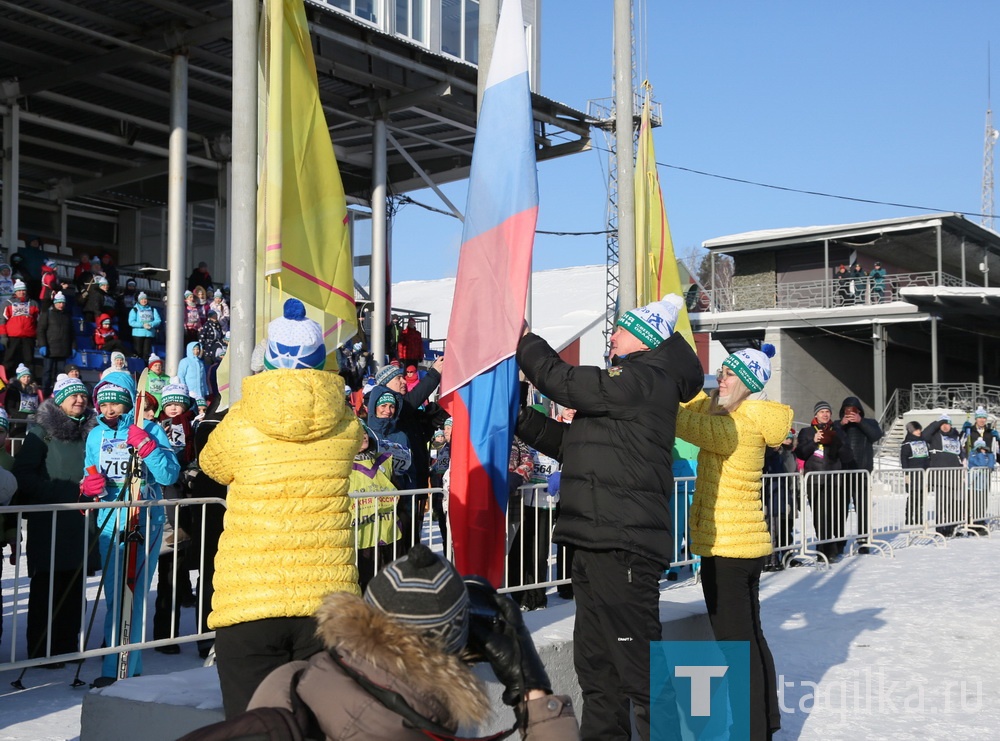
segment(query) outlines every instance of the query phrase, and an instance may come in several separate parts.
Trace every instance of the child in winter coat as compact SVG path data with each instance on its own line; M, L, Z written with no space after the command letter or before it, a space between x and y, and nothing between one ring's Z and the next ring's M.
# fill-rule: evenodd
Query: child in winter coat
M187 547L190 543L191 521L190 507L168 507L164 530L163 545L158 561L158 581L153 622L153 635L156 640L169 638L179 631L181 607L194 605L194 594L190 580L187 559ZM195 458L191 408L193 404L187 387L175 376L162 390L162 409L159 420L182 469ZM183 495L182 485L164 486L164 498L170 500L182 499ZM155 648L159 653L180 654L180 645L172 644ZM171 628L171 615L173 615L173 628ZM175 572L175 561L178 567Z
M161 498L160 486L174 484L181 469L164 432L154 421L135 420L134 403L136 391L135 382L130 374L116 371L109 374L96 385L93 398L99 411L98 424L87 437L81 495L104 501L115 501L123 497L133 452L142 459L142 499ZM120 623L119 608L119 564L123 563L123 547L120 536L127 526L125 509L107 509L98 515L99 544L104 573L107 610L104 629L104 641L107 646L117 646L120 637L112 632ZM158 558L164 519L162 506L145 510L139 520L139 530L145 543L138 553L132 617L132 625L143 626L146 597L154 569L146 562L147 552L152 564ZM103 656L102 677L94 684L105 685L115 681L119 656L113 653ZM142 673L141 651L129 651L128 676Z
M201 361L202 349L200 343L196 341L187 343L186 355L180 362L178 366L178 375L181 381L187 388L190 394L194 398L200 413L204 413L207 404L208 390L208 384L205 364Z
M39 297L42 310L46 309L51 305L52 299L55 294L61 288L68 288L68 284L61 285L57 274L56 261L50 258L45 259L41 271L41 287Z
M119 338L117 333L112 324L112 318L110 314L104 313L97 320L93 337L95 348L100 351L107 352L120 352L124 354L127 350Z
M137 355L141 358L145 358L150 354L153 340L162 321L157 309L150 305L146 292L139 292L137 302L130 310L128 314L128 323L132 330L133 341Z
M213 298L208 308L209 311L215 311L218 317L220 323L224 331L230 331L230 310L228 305L224 298L221 290L217 289L214 292Z
M12 276L10 264L5 263L0 263L0 306L13 296L14 290L14 280Z
M17 366L16 373L16 380L10 384L7 390L5 400L5 407L11 419L29 419L36 413L43 398L42 392L34 381L30 369L22 363Z
M355 533L360 589L364 589L377 572L397 555L394 546L401 534L394 521L398 496L374 496L379 493L395 491L396 487L391 482L393 460L390 453L380 451L378 437L362 422L366 434L361 443L361 449L355 457L349 480L351 494L362 493L371 495L353 499L353 515L352 524Z
M156 353L152 353L148 359L147 391L152 394L156 400L158 405L162 404L161 396L162 390L166 384L170 381L170 377L163 372L164 368L163 361Z
M203 323L203 317L200 308L194 295L191 291L186 291L184 295L185 304L184 309L184 318L185 338L187 342L197 341L199 333Z
M967 460L969 469L970 483L969 517L971 521L981 520L986 517L989 490L992 473L996 466L996 455L989 450L986 439L981 437L973 442L973 449Z
M116 351L111 354L110 365L102 371L101 378L102 379L112 372L129 372L127 366L125 355L120 352Z

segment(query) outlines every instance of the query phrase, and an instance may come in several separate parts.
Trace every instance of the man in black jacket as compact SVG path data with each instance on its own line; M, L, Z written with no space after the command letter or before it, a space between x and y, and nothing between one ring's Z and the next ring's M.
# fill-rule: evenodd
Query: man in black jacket
M568 365L542 338L527 332L516 349L518 365L531 383L554 402L578 410L572 425L561 424L527 408L520 413L517 433L528 445L562 462L560 514L553 541L576 548L571 575L577 604L574 634L574 661L584 700L580 738L611 741L631 739L629 700L633 703L640 737L650 738L649 642L660 640L659 580L670 562L672 541L669 503L673 491L672 452L678 403L692 399L702 387L704 376L699 360L685 338L672 332L683 300L671 294L661 301L625 313L610 340L611 368Z
M847 396L842 403L838 421L834 422L834 427L841 430L854 458L856 468L865 470L870 473L873 469L874 457L874 443L883 437L883 431L877 421L865 418L863 407L859 399L853 396ZM869 497L867 477L853 477L849 482L850 493L853 498L856 513L859 538L864 538L868 533L868 519Z
M53 298L52 306L40 314L38 323L37 338L39 353L43 358L43 369L42 384L43 392L47 395L51 394L56 378L66 361L74 353L75 337L72 324L72 317L66 309L66 298L62 292L57 292Z

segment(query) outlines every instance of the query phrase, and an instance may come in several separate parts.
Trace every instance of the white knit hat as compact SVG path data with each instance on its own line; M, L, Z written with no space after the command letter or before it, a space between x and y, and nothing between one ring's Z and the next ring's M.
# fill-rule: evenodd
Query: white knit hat
M54 385L53 397L57 405L61 404L65 399L72 395L79 394L89 395L87 388L80 379L69 376L65 374L59 374Z
M20 291L26 291L27 287L23 280L17 279L14 283L13 289L15 292Z
M757 393L763 389L771 374L770 358L774 356L776 350L772 344L764 343L759 351L750 347L731 354L723 361L722 365L731 369L750 391Z
M190 408L194 400L190 395L188 388L177 375L170 378L169 382L163 387L161 394L161 403L163 407L172 403L179 403L185 405L186 408Z
M16 368L15 374L17 379L19 379L23 376L28 375L28 376L33 375L31 371L27 366L22 363L20 363Z
M53 303L65 303L66 299L65 295L61 291L55 293L52 299Z
M326 350L322 330L319 324L307 318L304 305L298 299L290 298L284 304L283 316L270 322L267 333L267 343L264 355L264 365L266 369L311 369L322 370L326 360Z
M642 341L649 349L655 349L666 339L672 335L680 312L684 305L683 299L675 294L667 294L662 300L628 311L619 318L616 324L622 327Z

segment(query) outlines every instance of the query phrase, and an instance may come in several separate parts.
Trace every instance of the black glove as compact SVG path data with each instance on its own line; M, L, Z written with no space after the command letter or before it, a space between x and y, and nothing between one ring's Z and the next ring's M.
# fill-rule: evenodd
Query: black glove
M471 609L470 614L469 647L476 654L484 656L489 662L496 676L504 686L503 701L510 706L518 706L523 700L525 693L530 690L539 689L551 695L551 684L546 671L523 620L520 609L515 602L505 595L498 594L488 582L480 577L466 577L465 583L470 595Z

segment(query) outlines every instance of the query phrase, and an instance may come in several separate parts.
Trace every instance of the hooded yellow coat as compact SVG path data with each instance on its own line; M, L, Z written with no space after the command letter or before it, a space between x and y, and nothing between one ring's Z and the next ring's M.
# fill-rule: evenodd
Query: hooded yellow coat
M279 369L243 379L243 399L234 405L207 442L198 459L202 470L214 480L229 487L223 532L215 562L214 593L209 625L213 629L266 618L312 616L328 592L341 591L359 594L353 546L352 518L348 479L363 433L355 415L344 402L344 382L338 374L317 370Z
M794 413L787 405L769 401L745 400L732 414L710 415L711 399L702 393L681 407L678 414L676 433L678 437L699 447L698 470L694 499L689 514L692 552L700 556L718 556L736 558L755 558L769 555L772 550L771 538L763 515L761 492L765 448L778 445L786 438Z

